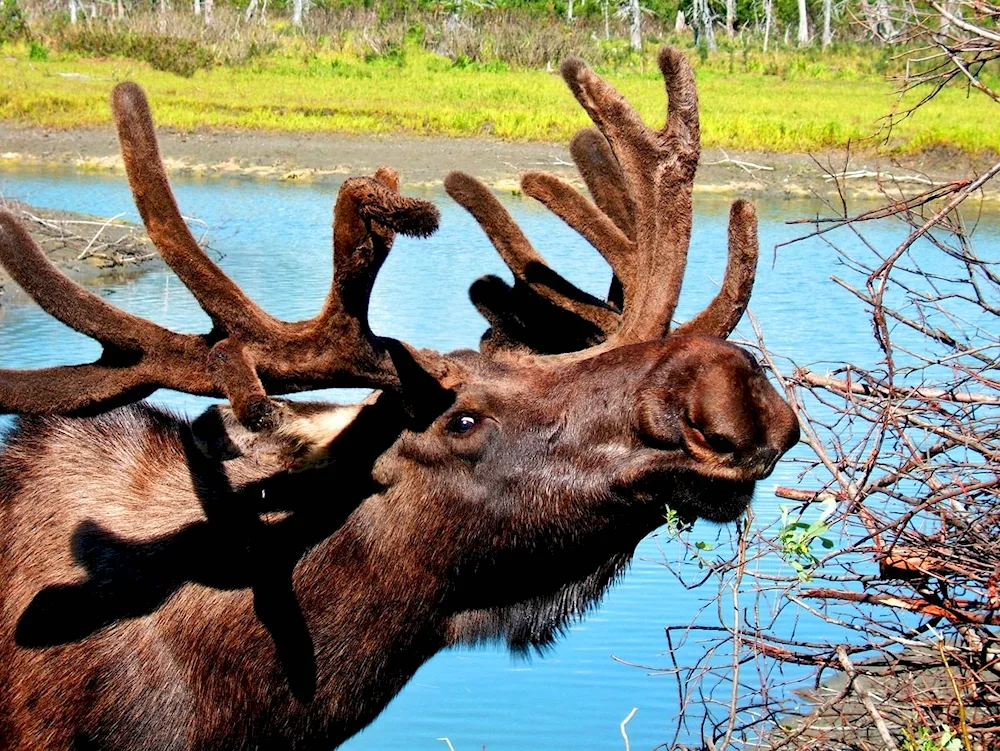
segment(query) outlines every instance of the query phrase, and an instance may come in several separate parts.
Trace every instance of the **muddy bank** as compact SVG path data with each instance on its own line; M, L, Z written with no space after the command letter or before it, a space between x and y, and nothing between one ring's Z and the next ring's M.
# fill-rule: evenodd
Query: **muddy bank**
M385 137L255 131L201 131L189 133L164 130L158 131L165 163L172 174L182 175L313 181L339 181L346 175L370 173L385 163L399 169L405 185L439 185L449 170L459 169L474 174L500 190L515 190L519 173L542 168L574 181L578 179L565 144L513 143L481 139L428 138L398 135ZM836 187L826 172L850 172L847 182L854 197L878 196L879 176L886 182L899 178L910 193L937 183L980 173L994 162L990 154L977 157L945 149L903 158L856 155L845 165L844 153L809 155L723 152L717 149L705 149L695 189L707 193L788 197L835 194ZM32 165L118 171L122 170L117 141L112 127L59 130L30 128L0 122L0 166ZM1000 201L1000 185L995 182L986 187L987 198Z
M14 214L54 265L73 280L85 285L99 284L130 279L152 267L163 263L142 228L126 222L73 213L34 208L17 202L0 200L0 207ZM26 300L26 295L0 266L0 306Z

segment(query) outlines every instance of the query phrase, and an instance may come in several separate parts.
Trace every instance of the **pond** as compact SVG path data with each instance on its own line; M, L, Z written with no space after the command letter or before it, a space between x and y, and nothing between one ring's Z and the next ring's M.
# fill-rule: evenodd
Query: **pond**
M664 625L686 623L715 590L685 590L663 567L664 557L676 561L682 556L676 543L654 533L639 546L633 567L602 603L543 657L515 658L499 647L455 650L442 653L425 665L376 722L344 746L349 749L444 749L447 737L457 751L622 747L619 725L634 707L639 709L627 728L633 749L651 748L672 738L679 703L675 679L623 663L666 666ZM213 180L175 180L181 210L201 221L222 268L268 311L287 320L311 316L319 309L330 282L331 209L337 186ZM772 350L803 365L872 360L875 356L870 327L857 302L828 278L843 271L830 247L816 240L771 252L775 244L804 232L784 222L824 210L817 201L759 201L762 256L751 307ZM485 325L466 297L470 282L486 273L510 276L476 223L438 188L406 192L434 201L442 211L441 229L428 240L399 239L375 286L370 314L374 331L443 351L476 345ZM138 220L124 177L45 171L9 171L0 177L0 193L35 205ZM88 361L98 355L98 345L45 316L34 305L14 305L0 311L0 364L6 367L32 367ZM601 295L611 274L597 252L530 198L506 196L502 200L551 265L583 289ZM694 238L678 317L684 320L709 302L724 271L728 200L695 196ZM179 331L207 331L208 321L186 289L168 272L152 271L130 282L97 290L115 305ZM761 521L768 522L779 514L773 486L796 484L795 470L783 462L771 478L759 484L754 506ZM160 391L151 400L195 416L209 401ZM880 247L893 248L903 236L902 225L886 223L868 234ZM976 236L983 245L1000 238L1000 216L982 219ZM361 394L341 391L323 394L327 398L352 402ZM826 634L817 626L810 639L822 641ZM677 658L692 663L694 651ZM752 338L745 320L742 335Z

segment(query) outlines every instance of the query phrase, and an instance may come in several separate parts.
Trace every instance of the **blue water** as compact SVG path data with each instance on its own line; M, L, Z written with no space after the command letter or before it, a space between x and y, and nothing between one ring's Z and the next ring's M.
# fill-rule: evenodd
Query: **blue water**
M665 558L677 563L683 556L677 543L655 534L641 544L630 573L606 598L599 610L582 621L545 658L514 659L498 647L445 651L425 665L376 722L344 747L350 749L445 749L447 737L458 751L570 748L622 748L619 723L634 707L639 710L627 728L633 749L649 749L672 738L679 703L675 679L620 662L666 667L664 626L687 623L715 590L686 590L662 567ZM321 305L331 279L330 220L336 186L215 180L176 180L176 194L184 212L206 223L210 245L224 270L271 313L289 320L313 315ZM803 232L783 222L817 213L821 207L805 200L759 203L762 257L751 307L772 350L801 364L875 361L876 353L869 325L853 298L827 278L846 272L829 246L817 241L785 248L772 258L771 247ZM439 190L408 191L436 202L442 211L441 229L430 240L399 239L377 282L370 315L375 332L440 350L475 346L485 326L466 297L469 284L484 273L509 274L474 221ZM0 175L0 193L39 206L138 220L123 177L22 171ZM48 318L31 304L0 309L0 365L28 367L87 361L99 355L97 345ZM550 264L583 289L604 294L611 272L592 248L530 199L507 197L504 202ZM185 288L167 272L153 271L129 282L97 290L116 305L180 331L206 331L209 322ZM725 268L727 201L696 197L694 235L679 317L689 317L709 301ZM796 485L796 469L784 462L758 490L754 508L764 524L778 515L778 504L770 491L775 484ZM195 416L208 402L198 398L160 391L153 400ZM887 222L868 234L882 248L893 248L903 236L903 228ZM1000 218L990 215L980 222L976 237L984 246L1000 239ZM822 641L827 636L821 625L799 624L798 635ZM678 662L693 662L702 646L693 642L679 651ZM328 397L347 402L359 394L331 391ZM698 529L700 538L712 539L711 528Z

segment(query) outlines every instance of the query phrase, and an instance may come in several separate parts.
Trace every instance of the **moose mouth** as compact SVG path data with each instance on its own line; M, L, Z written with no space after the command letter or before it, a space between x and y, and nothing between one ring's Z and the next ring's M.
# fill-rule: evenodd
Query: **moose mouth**
M638 495L648 497L649 503L673 510L682 525L690 524L699 519L721 524L734 522L744 514L750 505L756 485L755 481L737 481L707 477L690 471L670 474L658 474L644 481Z

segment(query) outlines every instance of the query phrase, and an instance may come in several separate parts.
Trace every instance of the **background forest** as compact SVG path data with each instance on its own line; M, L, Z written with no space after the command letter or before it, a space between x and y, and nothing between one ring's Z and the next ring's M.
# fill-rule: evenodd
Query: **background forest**
M962 4L954 0L941 3L904 0L559 0L191 0L185 3L167 0L0 0L0 42L29 38L50 43L60 49L99 54L145 54L154 64L181 65L156 50L158 36L191 41L177 49L176 57L190 57L189 65L237 64L274 50L291 31L324 45L340 46L358 42L369 56L394 55L408 42L450 57L458 64L551 65L571 51L597 63L619 66L639 63L645 45L684 40L707 53L719 50L746 55L755 50L816 47L843 54L848 47L858 56L860 47L874 49L863 54L876 69L887 70L892 56L881 51L908 42L907 30L917 21L925 25L931 15L944 32L954 23L961 23ZM982 20L986 28L996 28L996 18L987 12Z

